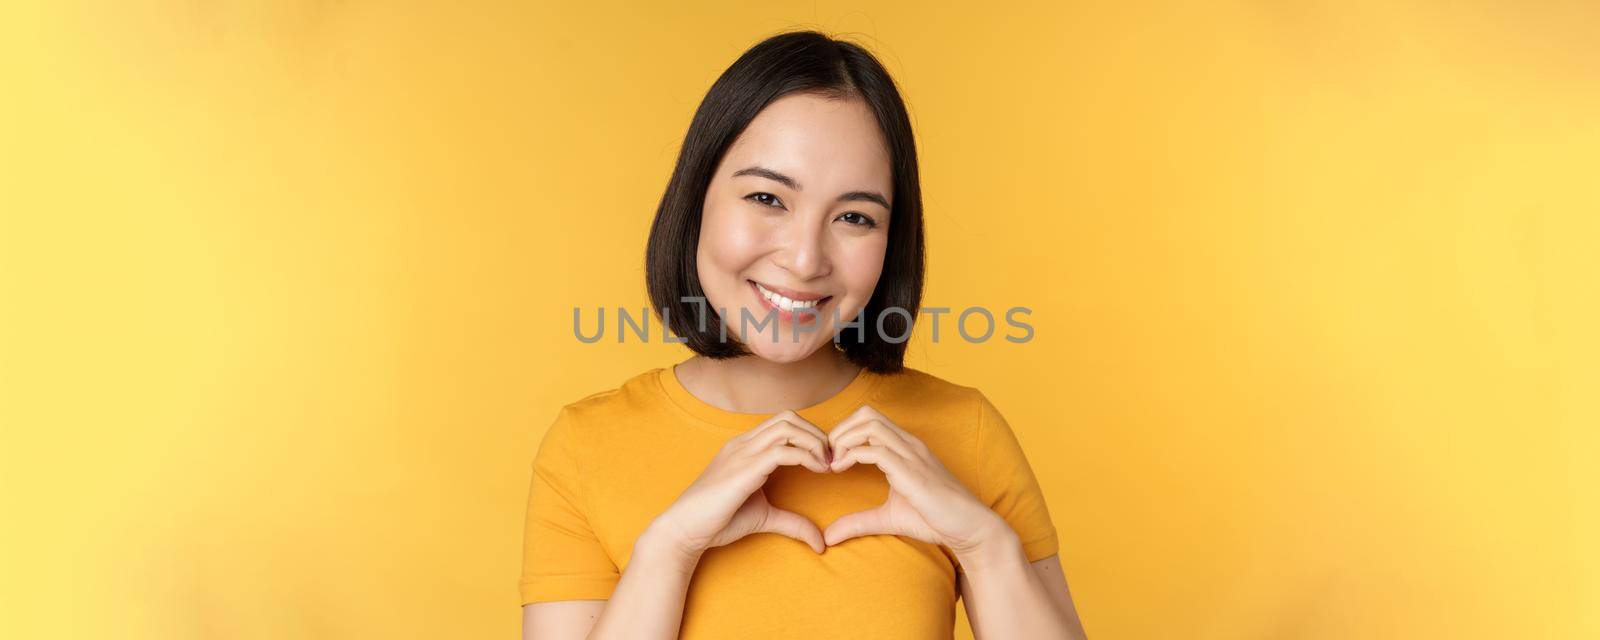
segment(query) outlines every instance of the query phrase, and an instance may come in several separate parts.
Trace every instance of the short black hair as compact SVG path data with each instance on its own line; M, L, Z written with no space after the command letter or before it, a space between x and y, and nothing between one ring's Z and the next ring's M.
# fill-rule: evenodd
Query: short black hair
M915 143L908 113L894 82L880 62L862 46L813 31L792 31L769 37L747 50L715 81L695 112L650 230L645 267L648 292L657 315L670 310L662 321L694 352L716 360L750 354L737 340L720 340L722 321L710 304L684 300L705 297L698 278L696 253L705 197L715 171L727 149L764 107L780 98L793 93L812 93L838 99L861 98L873 113L887 142L893 176L889 233L883 267L876 289L866 305L863 326L838 332L834 340L851 362L878 373L899 372L922 296L925 260L920 189ZM905 310L884 314L885 309Z

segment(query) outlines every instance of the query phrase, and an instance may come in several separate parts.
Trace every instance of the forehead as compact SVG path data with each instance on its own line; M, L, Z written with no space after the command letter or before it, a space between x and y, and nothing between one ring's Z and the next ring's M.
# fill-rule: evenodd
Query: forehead
M880 190L887 195L892 183L890 160L886 142L875 118L866 103L858 98L835 100L812 94L790 94L771 103L758 114L729 148L718 171L718 178L751 165L759 165L796 178L808 194L814 191L835 192L869 188Z

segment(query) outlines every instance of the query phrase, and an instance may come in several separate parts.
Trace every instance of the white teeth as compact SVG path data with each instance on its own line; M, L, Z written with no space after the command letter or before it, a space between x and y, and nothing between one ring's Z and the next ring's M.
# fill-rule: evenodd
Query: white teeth
M796 301L775 293L756 282L756 286L761 294L769 301L781 309L789 311L808 309L816 307L820 300Z

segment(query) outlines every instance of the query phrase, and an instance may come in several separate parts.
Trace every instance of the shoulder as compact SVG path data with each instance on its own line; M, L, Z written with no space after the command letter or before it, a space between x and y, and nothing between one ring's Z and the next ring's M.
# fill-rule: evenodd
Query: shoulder
M867 402L893 418L905 417L909 421L922 424L925 430L942 432L963 442L971 442L979 437L984 423L993 420L994 407L978 388L907 366L897 373L883 374Z
M612 445L619 430L610 426L636 424L641 416L645 416L659 407L659 401L652 401L652 385L660 385L656 375L662 370L658 368L633 375L612 387L593 392L564 404L555 413L554 419L540 438L540 456L593 461L591 450Z
M562 405L556 413L553 421L540 438L536 460L547 467L558 468L559 464L575 464L581 468L591 456L586 451L597 446L605 447L609 442L604 439L611 430L603 429L604 425L630 423L629 419L649 410L650 385L659 384L656 376L662 369L652 369L629 378L614 387L594 392Z
M628 378L613 387L591 393L562 406L560 412L564 419L575 422L582 422L589 419L646 411L660 396L659 376L664 368L653 368Z
M931 423L940 423L963 434L968 441L992 443L1013 438L1011 426L996 404L979 388L908 367L896 374L885 374L874 396L875 404L892 407Z
M881 380L875 396L914 398L920 405L974 411L979 409L988 401L977 387L962 384L915 368L904 367L901 371L889 374L880 374Z

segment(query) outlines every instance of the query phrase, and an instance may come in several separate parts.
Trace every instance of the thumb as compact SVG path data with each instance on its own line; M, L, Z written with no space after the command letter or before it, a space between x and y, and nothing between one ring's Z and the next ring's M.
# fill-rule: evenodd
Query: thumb
M887 509L883 506L844 515L835 520L827 527L824 537L826 544L831 546L852 538L861 536L894 533L890 526Z
M817 553L823 553L825 548L822 533L812 521L793 512L769 506L768 510L757 532L766 532L779 534L799 540L809 545Z

